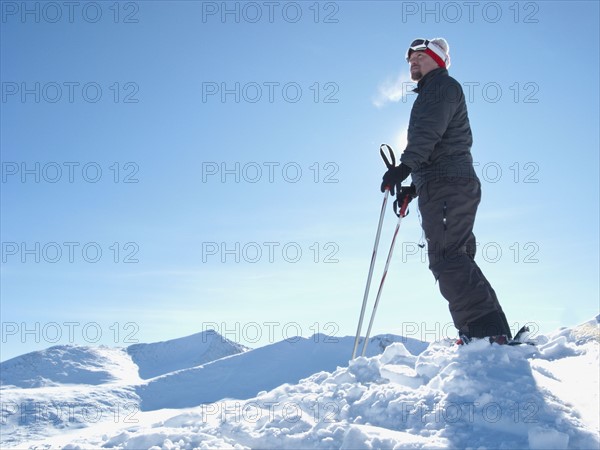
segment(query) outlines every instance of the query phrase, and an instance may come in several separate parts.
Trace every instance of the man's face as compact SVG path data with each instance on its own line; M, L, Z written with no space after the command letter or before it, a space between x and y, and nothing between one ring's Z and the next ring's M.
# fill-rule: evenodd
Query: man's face
M418 82L421 79L429 72L434 69L438 68L437 63L429 55L422 51L413 51L409 59L411 79Z

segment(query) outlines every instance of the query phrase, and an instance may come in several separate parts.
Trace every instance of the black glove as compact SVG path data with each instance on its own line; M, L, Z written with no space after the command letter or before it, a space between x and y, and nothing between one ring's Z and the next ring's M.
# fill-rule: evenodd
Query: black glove
M391 196L395 195L395 186L400 184L408 177L411 172L411 168L403 163L402 162L399 166L393 167L388 170L383 176L383 180L381 186L381 192L385 192L386 187L389 188Z

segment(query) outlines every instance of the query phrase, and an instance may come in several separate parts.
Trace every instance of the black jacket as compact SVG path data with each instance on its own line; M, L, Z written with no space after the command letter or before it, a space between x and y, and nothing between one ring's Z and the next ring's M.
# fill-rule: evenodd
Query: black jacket
M401 157L401 162L412 168L412 178L418 192L429 179L441 177L466 177L477 178L473 168L473 162L471 154L472 137L464 94L461 85L453 78L449 76L447 69L437 68L426 74L419 82L415 92L419 94L412 107L408 130L408 144Z

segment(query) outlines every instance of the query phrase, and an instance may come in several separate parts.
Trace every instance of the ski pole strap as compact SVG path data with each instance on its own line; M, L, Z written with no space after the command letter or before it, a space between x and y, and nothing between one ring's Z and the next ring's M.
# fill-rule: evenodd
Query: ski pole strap
M387 144L381 144L380 149L380 154L384 162L388 169L395 167L396 163L396 161L394 153L391 147ZM384 149L388 151L390 156L388 160L388 158L384 151Z

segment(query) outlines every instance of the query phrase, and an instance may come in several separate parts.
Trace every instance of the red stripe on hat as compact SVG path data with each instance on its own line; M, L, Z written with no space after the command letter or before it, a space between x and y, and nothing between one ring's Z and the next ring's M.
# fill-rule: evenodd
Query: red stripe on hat
M430 48L426 48L424 52L433 58L434 60L438 65L439 66L446 69L446 65L443 59L432 50Z

